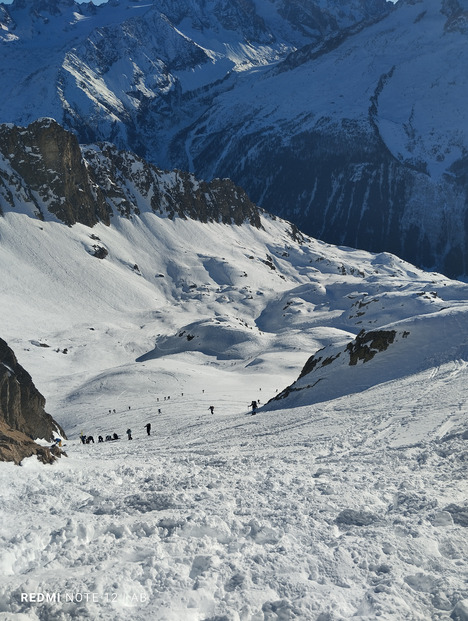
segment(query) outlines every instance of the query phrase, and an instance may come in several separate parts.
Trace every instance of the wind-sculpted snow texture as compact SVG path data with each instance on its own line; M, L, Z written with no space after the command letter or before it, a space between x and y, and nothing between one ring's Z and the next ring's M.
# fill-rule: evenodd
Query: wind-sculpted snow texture
M48 409L66 432L68 457L46 467L33 458L20 467L1 463L0 617L19 619L204 621L363 620L465 620L467 608L467 464L468 286L435 273L426 273L389 254L334 247L301 234L292 224L259 211L257 223L226 221L221 216L196 219L176 210L152 209L147 179L159 177L174 190L189 176L146 169L139 159L106 146L82 150L88 173L96 170L94 191L104 188L112 214L110 221L66 226L44 207L40 220L22 183L0 216L1 332L48 401ZM304 388L266 406L266 402L296 380L311 354L322 360L296 383ZM82 445L79 433L94 436L95 444ZM97 442L116 432L120 440ZM251 416L252 399L262 406ZM311 387L316 372L323 381Z
M82 446L76 439L68 443L69 458L45 470L29 460L23 468L1 466L2 509L0 602L6 619L59 619L195 621L221 619L236 621L384 619L389 621L465 619L468 607L466 469L468 435L465 412L467 364L450 364L361 394L313 406L246 418L241 402L232 399L243 388L251 394L259 385L246 376L233 392L216 372L184 378L184 397L175 393L173 379L158 379L157 389L149 396L144 383L121 381L119 390L127 390L123 401L118 390L108 397L121 405L111 423L99 414L95 404L74 403L74 416L88 418L88 431L133 428L134 439ZM171 404L163 404L163 414L156 417L154 398L171 391ZM151 417L154 435L147 437L143 425ZM207 411L212 399L217 403L214 416ZM126 404L131 395L134 411L129 415Z

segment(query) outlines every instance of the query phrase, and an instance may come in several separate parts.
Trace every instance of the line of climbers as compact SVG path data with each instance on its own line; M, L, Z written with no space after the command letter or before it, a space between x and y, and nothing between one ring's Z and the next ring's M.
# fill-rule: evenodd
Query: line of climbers
M114 432L112 435L106 435L105 440L103 436L101 435L98 436L98 442L100 443L106 441L110 441L119 440L120 438L118 434ZM93 435L86 436L82 431L80 434L80 439L83 444L95 443ZM144 427L146 428L147 434L149 437L151 434L151 423L147 423ZM130 427L126 432L129 441L133 439Z
M115 431L112 435L106 435L105 440L102 435L98 435L98 442L111 441L121 439ZM93 435L88 436L84 435L81 431L80 438L82 443L84 444L95 443ZM253 400L249 406L252 410L252 415L255 415L257 411L258 405L261 402ZM151 434L151 423L147 423L144 427L146 428L147 434L149 437ZM126 432L129 441L133 439L130 427ZM214 415L214 406L211 405L208 409ZM161 414L161 409L158 409L158 414ZM117 412L114 408L113 413ZM129 411L131 408L129 405L128 407ZM113 411L109 410L109 414ZM171 399L168 396L167 399ZM163 398L166 400L166 397Z

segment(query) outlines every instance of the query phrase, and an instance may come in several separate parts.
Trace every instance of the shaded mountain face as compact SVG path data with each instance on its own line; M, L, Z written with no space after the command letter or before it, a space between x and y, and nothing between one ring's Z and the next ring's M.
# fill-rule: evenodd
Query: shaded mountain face
M418 265L455 277L468 274L468 198L466 97L468 82L463 67L468 64L466 0L400 0L396 5L383 1L322 2L277 0L232 2L191 0L115 1L98 6L62 0L38 3L17 0L10 6L2 5L0 39L2 58L0 84L8 96L0 104L0 121L27 124L41 116L53 117L77 134L80 142L110 141L120 149L132 151L160 166L190 171L205 180L228 177L245 189L254 202L289 220L314 237L367 250L392 252ZM93 213L84 200L82 221L106 220L106 208L98 197Z
M31 377L18 362L13 352L4 340L0 339L0 461L13 461L18 464L26 457L36 454L43 463L52 463L62 452L57 448L52 450L37 444L34 439L39 438L51 442L58 433L61 437L66 437L63 430L44 409L45 405L45 399L36 388Z
M171 158L193 168L201 176L228 174L246 189L252 199L272 212L295 222L304 232L333 243L365 248L372 251L390 251L418 265L437 269L451 276L466 275L468 250L467 167L468 137L465 101L468 84L462 67L468 62L466 40L466 3L421 1L398 3L392 13L374 24L352 26L318 44L303 46L256 80L255 84L247 84L247 77L233 92L217 95L212 106L193 125L180 132L171 142Z
M198 220L202 222L213 221L240 224L246 221L255 226L260 226L259 210L249 199L243 190L228 179L205 182L196 180L192 174L176 171L166 173L133 154L120 151L110 144L80 148L75 135L65 130L53 120L42 119L25 128L7 125L0 126L0 213L11 210L25 212L44 220L55 219L68 225L79 223L89 226L102 222L108 225L112 216L117 214L129 217L140 212L141 205L155 213Z

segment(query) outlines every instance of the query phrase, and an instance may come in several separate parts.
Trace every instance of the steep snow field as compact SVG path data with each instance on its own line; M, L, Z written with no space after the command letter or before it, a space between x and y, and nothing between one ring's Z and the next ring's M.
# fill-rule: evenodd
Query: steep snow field
M292 239L288 223L263 217L263 229L165 219L150 213L91 229L35 220L23 214L7 213L0 220L0 249L2 334L48 401L46 408L67 431L67 456L49 468L30 458L20 467L0 463L0 620L42 620L273 621L296 620L468 620L467 555L467 481L467 285L420 271L395 257L333 247L308 238ZM252 417L248 404L254 399L264 404L296 379L307 358L319 349L340 351L362 330L399 325L411 334L357 367L328 364L330 391L306 389L265 407ZM104 261L91 256L96 242L109 251ZM98 444L96 438L116 432L120 440ZM82 445L79 433L93 434L96 444ZM350 374L358 373L359 383L350 389ZM126 428L132 428L133 441L126 440ZM151 437L143 428L151 421Z

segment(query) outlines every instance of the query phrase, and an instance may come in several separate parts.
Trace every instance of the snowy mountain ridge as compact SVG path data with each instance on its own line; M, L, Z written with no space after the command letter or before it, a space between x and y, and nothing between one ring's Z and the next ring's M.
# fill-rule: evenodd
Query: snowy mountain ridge
M0 210L27 210L30 214L43 220L55 219L70 226L78 222L91 227L99 221L109 224L112 217L118 214L129 217L136 213L149 210L171 217L175 215L206 221L216 219L226 223L250 221L252 225L259 226L258 211L242 189L237 187L229 180L214 180L208 183L196 180L192 174L175 171L162 171L133 154L119 151L111 144L81 147L73 134L66 131L52 119L40 119L26 128L0 124Z
M251 0L247 2L143 1L122 0L97 6L70 2L19 2L1 6L2 29L0 83L9 96L0 105L0 121L26 125L42 116L52 117L77 133L81 143L109 141L124 150L131 150L164 168L190 171L203 180L228 177L246 190L253 202L295 223L302 231L329 242L397 254L410 262L457 277L467 274L466 187L465 178L467 145L465 107L467 84L462 67L466 65L466 1L430 0L368 3L360 0L345 3Z
M128 129L140 132L138 116L147 116L145 111L167 95L168 101L206 86L215 87L218 80L229 79L230 73L270 64L284 57L289 51L312 41L318 41L329 33L384 10L385 4L383 0L370 10L362 0L354 0L338 10L328 3L305 5L295 10L282 0L271 2L224 2L219 0L203 3L196 0L145 2L138 0L119 0L97 6L69 1L32 3L15 0L12 5L2 5L2 51L10 62L2 68L2 79L15 81L7 104L1 109L0 120L29 125L38 115L51 116L77 129L81 124L80 138L109 139L113 133L120 146L134 147L142 138L126 136ZM37 77L47 75L51 78L51 91L38 88ZM28 53L31 45L35 51L33 57ZM35 101L41 91L40 102Z

